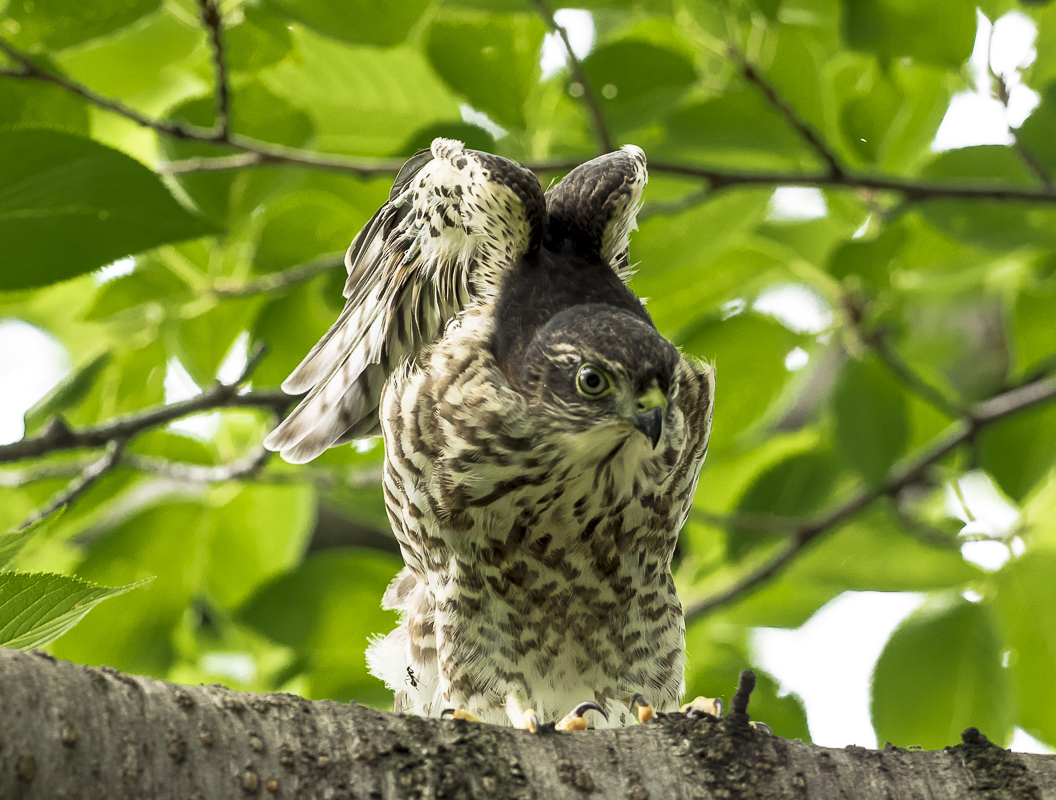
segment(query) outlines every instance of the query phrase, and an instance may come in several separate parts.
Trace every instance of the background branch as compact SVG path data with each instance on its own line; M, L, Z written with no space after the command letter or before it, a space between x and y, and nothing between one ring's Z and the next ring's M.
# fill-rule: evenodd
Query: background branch
M834 152L810 123L805 120L780 93L774 84L760 72L756 65L747 59L735 44L730 44L728 50L731 58L737 65L743 77L758 88L772 107L778 111L827 166L828 176L839 177L844 175L844 170Z
M597 95L583 68L582 64L574 53L566 30L556 22L553 13L546 0L531 0L549 30L559 36L564 46L566 62L573 77L582 88L584 102L590 115L593 128L603 154L615 150L613 138L609 130Z
M117 465L125 442L123 439L116 439L108 443L104 456L84 467L79 476L49 500L47 504L33 513L18 526L17 530L25 530L71 502L93 485L99 478Z
M799 521L790 531L790 539L777 554L729 587L711 596L686 605L685 614L687 623L742 597L778 573L800 552L820 535L842 523L884 496L894 497L929 468L960 446L969 442L984 428L1007 417L1056 399L1056 379L1047 378L998 395L969 409L968 417L960 420L917 454L893 469L882 486L862 490L841 504L811 520Z
M216 115L215 132L220 139L227 140L229 133L229 106L230 94L228 75L222 31L222 18L220 10L215 0L198 0L202 21L208 31L212 48L215 75Z
M324 255L303 264L278 272L263 276L252 281L239 284L218 281L211 289L212 294L223 297L242 297L285 289L337 268L344 266L344 252Z

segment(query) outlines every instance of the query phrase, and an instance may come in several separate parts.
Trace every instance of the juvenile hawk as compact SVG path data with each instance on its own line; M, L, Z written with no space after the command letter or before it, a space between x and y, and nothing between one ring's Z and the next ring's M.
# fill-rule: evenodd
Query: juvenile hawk
M451 707L488 722L521 726L556 720L583 700L604 710L608 727L630 723L642 697L658 711L673 710L683 689L684 619L669 567L679 530L689 510L709 437L713 392L712 368L686 359L658 333L640 300L628 288L628 242L647 177L644 153L632 145L582 165L544 195L534 174L517 163L439 138L403 166L386 203L351 243L347 256L346 306L335 324L282 386L291 393L309 392L298 407L264 442L293 463L307 462L329 447L381 431L385 442L384 489L387 511L407 564L383 597L385 606L402 612L402 624L368 650L369 667L396 692L396 709L437 717Z

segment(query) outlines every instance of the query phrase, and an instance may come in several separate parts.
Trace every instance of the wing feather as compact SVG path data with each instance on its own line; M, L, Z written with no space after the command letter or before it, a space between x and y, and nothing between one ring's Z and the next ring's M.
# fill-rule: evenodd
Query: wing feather
M401 168L387 202L353 240L346 255L347 280L343 292L348 301L339 318L282 385L288 393L308 393L295 410L265 440L264 444L292 463L305 463L339 442L376 434L379 430L377 415L382 389L394 369L439 339L448 323L471 302L489 302L506 272L541 240L545 203L537 179L530 171L508 159L464 149L460 142L436 139L430 150L418 153Z

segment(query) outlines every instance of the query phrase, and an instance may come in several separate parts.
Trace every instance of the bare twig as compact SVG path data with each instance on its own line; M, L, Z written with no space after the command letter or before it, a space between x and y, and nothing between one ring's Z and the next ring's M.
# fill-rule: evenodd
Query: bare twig
M560 38L565 48L566 60L570 72L583 91L583 99L591 117L593 128L603 153L610 152L614 149L614 142L604 117L598 97L580 62L573 52L567 32L563 26L558 25L546 0L530 0L551 32L556 33Z
M240 284L218 283L210 289L213 294L224 297L243 297L256 294L267 293L290 287L337 268L343 265L344 253L332 253L283 271L263 276L255 280Z
M771 106L775 108L824 162L830 177L838 177L844 175L844 170L835 154L814 127L803 118L780 93L777 89L735 45L731 44L728 49L731 57L736 63L745 79L759 89Z
M1056 190L1052 177L1046 168L1027 145L1023 142L1019 134L1018 129L1008 126L1013 140L1013 147L1023 163L1046 189L1050 191ZM991 74L994 79L997 89L996 93L999 100L1007 111L1010 98L1010 90L1004 76L995 75L991 67Z
M711 194L711 189L708 185L698 190L690 192L677 199L666 201L652 201L644 205L637 215L637 220L643 220L654 216L671 215L677 214L694 207L706 201Z
M287 165L319 170L349 173L364 178L380 175L395 175L403 165L403 160L387 160L367 161L323 154L261 142L232 133L226 143L241 149L242 153L214 158L202 157L163 163L158 168L160 172L174 175L207 171L225 171L273 165Z
M34 512L19 526L18 530L25 530L71 502L90 487L103 475L118 465L126 439L115 439L109 442L103 456L84 467L79 476L68 484L63 490L52 497L45 506Z
M893 468L882 486L863 490L846 501L813 519L799 522L786 544L766 562L723 591L687 605L685 615L688 622L744 596L779 572L808 545L822 534L850 518L882 497L896 495L928 469L959 447L973 440L982 429L1000 420L1056 398L1056 378L1046 378L999 395L972 407L965 418L958 421L914 456Z
M225 140L229 137L230 113L229 106L230 92L222 30L222 16L216 0L198 0L202 21L208 31L212 48L216 85L215 89L216 111L215 133L220 139Z

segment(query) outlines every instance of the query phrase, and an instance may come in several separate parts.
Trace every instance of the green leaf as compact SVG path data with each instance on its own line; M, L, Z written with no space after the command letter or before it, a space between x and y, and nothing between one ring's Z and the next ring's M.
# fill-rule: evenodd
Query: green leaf
M56 511L45 518L37 521L27 527L6 532L0 534L0 570L7 568L21 551L30 538L56 522L64 513L66 507L61 507Z
M321 255L343 253L366 219L358 208L326 192L306 190L289 194L270 205L263 220L253 264L256 272L265 273L278 271L297 265Z
M264 301L263 297L226 299L207 308L197 315L181 320L172 332L172 336L168 342L170 351L178 357L197 384L203 386L210 384L217 378L217 372L240 335L252 326L256 313Z
M833 396L835 416L835 436L838 449L843 459L873 487L882 485L890 468L906 449L909 433L905 395L900 384L876 358L862 361L848 361L841 370Z
M429 4L428 0L401 0L397 2L376 2L372 0L347 0L336 4L328 0L268 0L268 4L286 15L327 36L355 44L366 44L386 46L398 44L406 38L409 31Z
M1039 691L1039 687L1052 686L1056 680L1056 580L1056 552L1030 552L1007 563L996 576L998 591L995 598L995 606L1000 616L1014 669L1014 684L1020 714L1017 724L1033 736L1051 745L1056 745L1056 693Z
M905 56L927 62L955 68L964 63L972 51L977 26L976 21L975 3L967 0L953 0L940 4L902 0L843 0L843 34L850 47L875 53L884 60L893 60Z
M25 421L27 434L38 431L54 417L63 415L80 404L89 394L99 377L111 361L111 353L102 353L69 373L57 385L26 412Z
M853 288L864 288L874 292L884 289L889 285L891 272L898 268L899 260L906 237L904 230L898 226L885 226L878 236L871 240L850 240L835 249L830 255L826 269L836 279L849 284Z
M1030 245L1056 248L1056 212L1041 204L1010 201L979 201L933 200L921 204L922 214L935 226L953 238L979 246L997 250L1008 250ZM1035 182L1012 148L996 146L981 146L948 151L939 155L923 170L922 177L933 180L982 185L1031 187Z
M800 168L817 169L817 157L805 146L802 139L758 92L748 90L723 94L717 98L685 106L671 115L668 122L666 135L658 155L706 160L710 163L732 167L762 169Z
M131 274L120 276L109 281L99 288L94 300L82 317L86 321L106 320L118 315L127 315L131 312L156 313L155 306L164 306L189 297L191 290L188 284L157 260L147 259L142 263L137 263L136 268ZM150 306L151 310L145 310L143 306Z
M88 105L61 87L34 81L0 80L0 128L50 128L63 130L70 133L86 135L90 129Z
M599 103L608 124L620 129L635 129L644 127L658 120L697 78L691 57L685 53L646 41L625 39L602 45L594 49L583 63L583 68L591 85L599 95Z
M156 175L130 157L90 140L50 130L0 130L0 290L41 286L71 278L105 265L120 257L165 243L198 237L212 231L205 222L191 215L170 195Z
M438 77L419 50L404 47L382 50L349 47L295 27L291 32L295 47L294 55L258 74L267 89L310 115L316 132L314 147L322 151L349 153L359 156L388 156L396 153L410 132L435 122L460 118L459 102Z
M980 466L990 474L1007 494L1015 500L1022 500L1038 482L1048 474L1056 461L1056 407L1049 405L1016 414L986 428L977 439Z
M524 104L538 76L539 52L546 29L538 16L525 14L509 15L461 13L448 13L436 18L428 29L425 49L436 72L451 87L465 96L471 105L490 116L501 125L517 128L525 126Z
M158 8L162 0L94 0L90 3L70 2L66 0L34 0L30 2L17 2L9 3L6 13L9 21L5 27L15 33L11 38L15 44L21 47L40 45L52 50L58 50L111 32L128 25Z
M984 604L966 602L953 595L933 600L912 615L895 631L879 658L873 674L871 712L879 743L889 741L898 746L919 746L930 750L959 743L961 731L970 726L977 727L992 741L1004 747L1011 738L1016 712L1009 671L1002 666L1002 645L991 610Z
M1056 125L1056 82L1045 88L1041 95L1041 99L1039 104L1017 131L1017 138L1033 157L1037 159L1043 167L1050 171L1056 168L1056 144L1050 134Z
M718 449L731 445L739 434L762 419L791 376L784 363L788 353L802 341L803 337L789 330L771 318L756 312L745 312L726 319L710 317L693 325L677 343L688 353L713 362L716 372L715 424L710 447Z
M1016 297L1012 311L1012 323L1016 370L1017 374L1026 375L1045 365L1051 364L1056 356L1056 336L1053 332L1053 315L1056 311L1056 282L1049 287L1025 288Z
M315 518L315 493L310 485L268 486L270 485L245 486L230 500L211 513L209 517L213 530L208 557L208 569L205 577L211 596L222 608L235 608L242 604L262 583L296 566L307 546Z
M143 584L139 583L116 587L95 586L79 578L47 573L22 573L0 572L0 645L15 649L28 649L41 647L56 639L77 623L96 605L103 600L120 595Z
M229 67L234 71L253 72L282 60L292 49L292 40L286 19L264 8L246 4L242 8L243 21L225 30L225 42Z
M396 614L380 608L381 595L402 564L398 558L360 550L329 550L310 555L301 567L272 581L253 597L240 613L242 621L274 640L297 651L305 663L308 693L310 697L325 697L345 701L352 699L380 706L391 704L391 695L378 680L366 672L365 650L371 636L388 633L396 624Z

